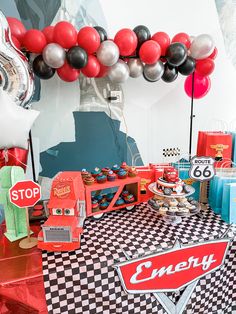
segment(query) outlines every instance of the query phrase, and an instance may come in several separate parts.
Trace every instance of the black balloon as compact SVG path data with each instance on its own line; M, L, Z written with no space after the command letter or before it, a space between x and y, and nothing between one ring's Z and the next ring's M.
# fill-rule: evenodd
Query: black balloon
M191 57L189 57L191 56L187 57L185 61L178 67L178 73L179 71L182 75L186 75L187 76L193 73L195 69L196 64L195 60Z
M175 42L177 43L173 43L167 48L166 55L167 62L171 65L175 67L175 66L179 66L186 60L187 56L187 50L186 46L181 43Z
M178 72L176 68L171 66L167 63L166 62L164 72L162 76L162 80L168 83L172 82L177 78L178 74Z
M76 69L80 69L86 66L88 61L88 57L86 51L82 48L77 46L73 46L75 47L70 48L66 54L66 58L70 66Z
M107 40L108 37L107 34L106 30L102 27L100 26L95 26L94 29L96 29L100 37L100 42L102 42L106 40Z
M133 30L135 33L138 39L138 43L137 48L141 48L140 47L143 43L151 38L151 34L149 30L146 26L142 25L137 25L139 26L136 26Z
M56 70L52 68L45 63L41 54L34 59L32 66L33 66L33 70L35 74L36 75L41 79L49 79L54 75L55 71Z

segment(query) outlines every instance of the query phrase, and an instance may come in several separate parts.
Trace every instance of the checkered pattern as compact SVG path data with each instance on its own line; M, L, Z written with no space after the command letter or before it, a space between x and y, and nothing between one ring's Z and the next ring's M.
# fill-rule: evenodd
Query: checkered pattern
M178 148L169 148L163 149L163 155L164 157L179 156L180 154L180 148L176 147Z
M43 252L43 269L47 304L49 313L57 314L70 313L96 314L131 313L145 314L152 313L164 314L165 310L151 294L139 295L126 294L123 290L117 274L112 265L118 260L125 260L122 249L132 256L160 248L172 247L176 236L184 243L197 242L220 237L228 226L209 210L202 211L202 218L195 216L184 218L181 224L174 226L168 224L164 221L144 203L136 207L134 211L130 212L122 210L106 214L101 220L95 221L90 218L86 220L84 232L81 243L81 249L71 252L61 253ZM206 276L200 280L187 305L185 314L209 313L236 313L236 242L233 242L226 258L225 264L222 269ZM172 300L177 301L181 292L177 293L167 293Z

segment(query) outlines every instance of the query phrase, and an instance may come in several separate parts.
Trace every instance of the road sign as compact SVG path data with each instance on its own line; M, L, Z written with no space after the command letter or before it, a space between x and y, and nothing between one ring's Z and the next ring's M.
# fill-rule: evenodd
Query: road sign
M215 170L214 165L215 160L211 157L204 157L206 156L196 157L196 156L191 159L191 166L189 170L189 175L193 180L204 182L202 181L207 181L213 178L215 174Z
M31 180L26 180L28 181L20 181L10 188L9 193L10 202L17 206L21 208L33 206L40 200L41 196L41 189L40 185Z

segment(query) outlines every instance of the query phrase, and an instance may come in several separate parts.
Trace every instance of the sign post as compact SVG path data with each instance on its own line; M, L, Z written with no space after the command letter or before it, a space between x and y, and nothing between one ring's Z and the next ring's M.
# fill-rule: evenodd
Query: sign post
M30 232L29 217L28 208L29 206L33 206L40 200L41 196L41 186L36 183L33 181L30 180L26 181L20 181L10 188L9 193L9 198L11 203L20 208L25 208L26 215L27 233L27 238L23 239L19 244L20 248L26 249L31 248L37 245L37 238L31 237L30 236Z

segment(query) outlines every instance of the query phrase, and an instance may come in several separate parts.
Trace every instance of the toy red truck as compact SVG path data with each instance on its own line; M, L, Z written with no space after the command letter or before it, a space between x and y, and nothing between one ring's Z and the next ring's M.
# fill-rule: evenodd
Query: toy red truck
M97 183L90 185L85 185L80 172L62 172L57 175L53 181L51 189L50 199L47 205L49 213L47 221L42 225L42 229L38 237L38 247L43 250L52 251L69 251L74 250L80 247L81 236L83 232L83 228L84 220L88 217L92 217L99 220L105 213L115 210L124 209L131 210L139 203L147 201L153 194L148 190L148 185L162 175L164 167L153 165L146 167L137 167L137 176L123 179L116 178L113 182Z

